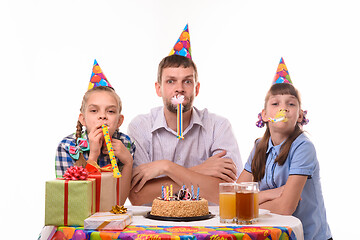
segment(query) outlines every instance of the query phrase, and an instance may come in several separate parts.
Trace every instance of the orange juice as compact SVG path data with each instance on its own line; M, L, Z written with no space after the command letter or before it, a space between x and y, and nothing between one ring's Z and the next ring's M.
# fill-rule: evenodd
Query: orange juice
M234 219L236 216L236 197L235 192L224 192L219 194L219 208L220 218L221 220L226 219Z

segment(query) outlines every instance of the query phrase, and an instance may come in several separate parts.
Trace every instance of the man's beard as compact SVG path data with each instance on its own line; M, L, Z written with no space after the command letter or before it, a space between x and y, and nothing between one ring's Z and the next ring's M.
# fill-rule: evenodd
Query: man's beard
M194 97L186 98L185 96L185 100L189 100L187 102L187 104L183 104L183 111L182 111L183 113L189 111L192 107L192 105ZM177 113L177 105L172 104L170 99L165 102L165 105L168 110L169 111L173 113Z

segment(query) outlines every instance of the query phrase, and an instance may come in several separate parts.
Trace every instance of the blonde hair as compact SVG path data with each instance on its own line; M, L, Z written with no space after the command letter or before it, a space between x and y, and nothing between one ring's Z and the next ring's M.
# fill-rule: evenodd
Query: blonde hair
M87 102L90 96L93 92L98 92L102 91L107 92L113 96L116 100L118 104L119 112L120 114L122 110L122 103L120 98L113 88L105 86L99 86L94 88L93 88L89 90L84 94L81 107L80 110L80 112L84 113L86 105Z
M99 86L89 90L84 94L80 110L81 114L85 112L87 102L91 94L95 92L99 92L104 91L102 92L107 92L113 96L116 100L118 104L119 114L121 113L122 109L122 103L120 98L113 88L105 86ZM81 138L82 130L83 126L79 120L77 123L75 137L76 135L76 138L75 142L77 142L78 138ZM82 153L81 154L80 152L78 161L75 162L75 166L80 166L85 167L87 163Z

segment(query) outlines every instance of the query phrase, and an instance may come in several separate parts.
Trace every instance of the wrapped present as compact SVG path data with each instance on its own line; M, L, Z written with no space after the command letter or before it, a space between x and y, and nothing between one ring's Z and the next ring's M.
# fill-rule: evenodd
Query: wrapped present
M89 217L90 218L85 219L84 224L84 229L101 230L122 230L128 225L132 222L132 217L133 215L131 210L129 210L125 213L119 214L115 214L108 212L98 212Z
M87 169L90 169L90 173L88 177L90 179L96 179L96 205L95 212L103 212L110 211L114 205L120 205L120 184L121 178L114 178L113 173L111 169L111 165L106 166L97 170L91 169L89 167L90 164L87 164Z
M95 179L79 180L75 180L55 179L57 180L47 181L46 184L45 209L45 225L54 225L58 226L60 225L69 226L67 225L83 226L85 219L95 212L96 201L95 194Z

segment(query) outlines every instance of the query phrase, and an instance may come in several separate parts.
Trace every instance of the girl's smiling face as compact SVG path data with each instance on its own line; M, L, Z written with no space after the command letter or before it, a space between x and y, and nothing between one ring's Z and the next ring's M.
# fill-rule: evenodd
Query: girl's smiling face
M302 120L302 111L300 108L300 104L298 100L295 96L288 94L280 94L276 95L270 95L266 103L265 108L262 112L263 121L268 122L270 129L277 129L286 133L291 133L294 129L295 125ZM276 122L274 123L267 120L270 118L274 118L277 112L282 109L284 109L286 113L287 122Z
M116 130L120 127L124 119L123 115L120 114L119 104L114 96L108 92L104 91L95 91L90 94L87 100L85 106L83 110L79 116L79 120L83 126L86 126L88 133L93 131L98 128L103 124L107 124L109 131L111 137Z

